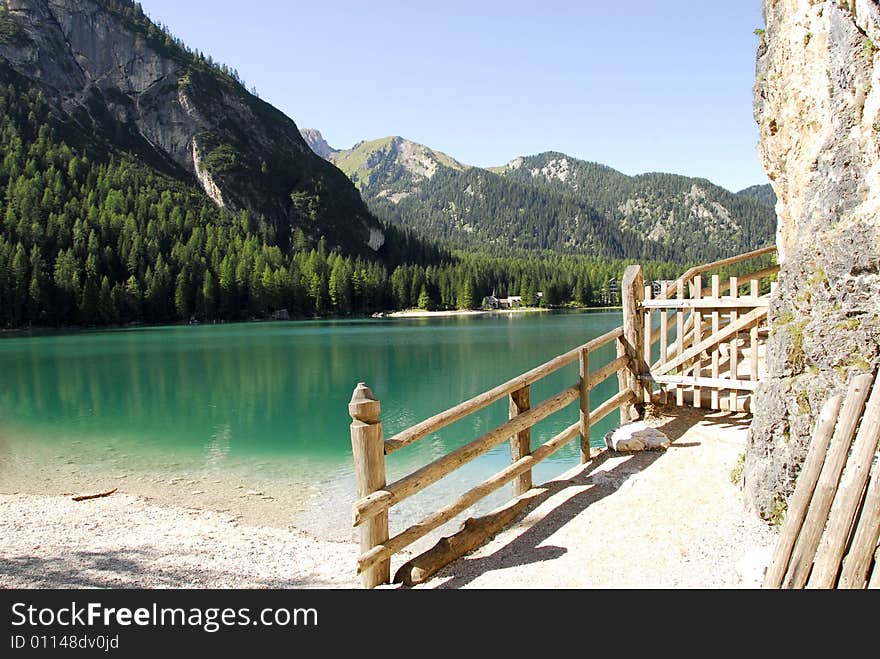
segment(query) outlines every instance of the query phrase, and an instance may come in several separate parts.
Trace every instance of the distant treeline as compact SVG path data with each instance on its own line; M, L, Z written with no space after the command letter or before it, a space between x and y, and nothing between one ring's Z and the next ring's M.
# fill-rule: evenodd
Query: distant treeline
M277 244L273 230L247 212L231 213L216 207L194 184L163 174L125 153L101 153L80 144L68 145L64 126L55 121L42 95L12 85L0 86L0 185L4 191L0 208L0 327L83 325L199 320L264 318L283 308L293 317L362 314L380 310L418 306L428 309L472 308L480 305L485 295L522 295L524 303L601 305L616 302L606 289L610 277L620 277L626 261L549 253L511 256L491 256L445 252L396 227L386 226L386 244L374 259L349 256L328 247L323 239L311 244L301 231L295 231L287 244ZM651 262L645 266L649 277L674 277L684 266Z

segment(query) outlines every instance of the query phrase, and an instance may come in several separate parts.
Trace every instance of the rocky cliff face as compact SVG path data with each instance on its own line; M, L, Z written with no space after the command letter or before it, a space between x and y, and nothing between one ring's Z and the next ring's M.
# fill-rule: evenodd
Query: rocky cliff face
M313 153L304 141L293 121L271 106L246 91L236 80L180 47L148 21L132 3L97 0L0 0L6 19L14 22L16 37L0 40L0 61L44 91L46 97L84 129L102 135L114 145L166 163L167 167L191 174L216 203L233 211L245 209L268 222L281 237L297 226L315 239L324 234L331 243L353 248L375 245L379 226L345 176ZM293 203L292 195L298 195L299 203Z
M762 161L777 195L778 243L782 265L779 290L771 306L772 331L768 346L769 379L758 395L745 469L745 486L751 502L764 517L784 510L821 405L832 393L843 390L852 374L877 368L880 339L880 52L880 7L870 0L764 0L766 31L759 46L754 112L760 127Z
M301 128L300 131L302 136L306 143L317 155L326 160L332 160L332 155L338 151L329 145L319 130L315 129L307 129Z

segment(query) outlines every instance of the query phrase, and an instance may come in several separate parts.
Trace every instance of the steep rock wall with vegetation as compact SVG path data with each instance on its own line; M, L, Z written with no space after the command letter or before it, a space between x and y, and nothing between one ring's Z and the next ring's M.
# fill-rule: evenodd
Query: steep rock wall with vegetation
M745 468L745 486L750 501L763 517L777 521L782 518L822 403L833 393L843 390L851 375L877 368L880 339L880 51L880 7L870 0L764 0L766 30L761 32L755 88L755 117L760 126L760 156L777 195L778 241L782 266L778 291L771 304L771 334L768 346L768 378L758 395Z

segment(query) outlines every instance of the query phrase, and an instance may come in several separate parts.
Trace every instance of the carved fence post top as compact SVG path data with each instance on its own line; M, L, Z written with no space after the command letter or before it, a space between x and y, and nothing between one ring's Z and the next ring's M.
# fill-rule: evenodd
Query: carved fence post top
M355 388L348 406L349 412L352 419L368 423L378 423L380 412L380 402L375 397L373 393L365 383L361 382Z

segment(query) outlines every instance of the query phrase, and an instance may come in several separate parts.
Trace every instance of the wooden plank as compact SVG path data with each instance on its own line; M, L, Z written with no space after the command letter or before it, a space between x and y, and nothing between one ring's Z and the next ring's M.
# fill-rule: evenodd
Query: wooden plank
M648 372L649 368L644 359L644 347L645 343L643 311L641 305L645 289L641 265L629 265L625 270L621 286L624 335L623 339L629 361L628 368L621 371L626 379L626 385L633 393L633 399L639 409L644 396L644 389L639 375ZM621 412L628 414L630 419L638 417L638 411L629 409L625 406Z
M684 322L683 307L680 307L676 313L677 322L676 341L676 354L680 356L684 353L684 332L685 326ZM684 402L684 394L683 387L675 386L676 396L676 406L683 406ZM680 301L684 299L684 279L677 280L677 288L676 292L677 298Z
M625 369L617 370L618 384L618 395L625 391L630 391L628 378ZM617 357L616 361L623 359L629 365L629 357L626 352L626 348L623 338L616 343L617 351ZM626 424L629 420L628 408L620 407L621 424Z
M730 380L738 380L738 332L732 335L729 345L729 353L730 375ZM738 298L738 281L736 277L730 277L730 294L733 299ZM735 412L737 408L737 392L732 390L730 393L730 408L731 412ZM731 325L735 324L738 318L738 313L735 309L730 312Z
M750 330L750 379L754 382L759 381L759 343L758 328L756 324ZM759 281L753 278L750 283L751 285L751 297L755 300L759 300ZM750 408L755 410L755 395L751 395Z
M737 380L733 381L723 378L698 377L689 375L679 376L664 375L660 376L648 375L645 379L662 384L672 384L680 386L702 387L720 389L733 389L739 391L754 391L759 383L743 380Z
M385 442L385 454L388 455L450 424L503 398L512 392L543 378L547 375L576 361L582 349L591 352L623 336L623 327L618 327L588 342L498 386L420 422L401 432Z
M597 386L603 381L620 370L627 367L629 363L628 355L623 354L588 376L588 388L591 390Z
M695 275L704 273L708 271L737 263L768 254L776 252L777 248L773 245L746 253L694 267L688 270L677 280L673 284L674 289L680 280L682 282L691 280Z
M712 351L711 357L712 361L711 372L711 377L718 380L720 376L720 351L717 345ZM720 329L720 313L717 307L712 309L711 320L711 332L713 335L718 333ZM717 300L720 296L720 275L712 275L711 286L711 297ZM713 410L720 410L719 399L719 392L717 388L713 388L710 395L710 405Z
M807 514L792 554L789 566L782 584L786 588L803 588L807 581L817 549L850 447L869 392L872 377L869 373L852 377L848 390Z
M547 492L546 488L535 488L525 493L498 509L482 517L466 519L459 530L455 534L440 539L434 547L403 564L396 573L393 582L411 586L424 582L443 567L488 541L517 517L534 501Z
M532 469L540 462L560 449L578 435L579 423L574 423L560 433L537 448L529 455L512 464L461 496L455 501L439 509L421 521L389 539L384 543L362 554L358 559L358 574L368 570L373 566L388 559L396 553L433 530L443 525L471 506L507 483L524 471Z
M364 383L359 383L354 390L349 405L349 413L352 419L350 430L358 497L365 497L385 487L386 481L383 447L382 427L379 421L380 411L380 403ZM387 511L383 511L370 519L360 530L360 552L366 552L387 541L389 534ZM390 561L376 562L371 569L360 574L362 585L367 589L390 581Z
M582 465L589 462L591 456L590 447L591 428L590 407L590 395L589 352L582 349L579 361L579 386L580 390L579 413L580 456Z
M644 314L644 349L643 360L645 365L651 364L651 353L653 341L652 318L652 311L646 308ZM652 388L646 387L644 391L645 396L644 403L651 403L652 399ZM650 286L646 286L644 292L644 300L650 300L654 289Z
M769 297L761 297L754 299L747 297L738 298L722 297L717 300L709 298L674 300L652 300L644 302L643 306L647 309L669 309L680 310L723 308L744 309L769 306Z
M880 438L880 384L875 383L864 412L833 501L826 526L816 553L813 567L807 584L808 588L831 588L835 585L854 523L858 518L859 509Z
M677 368L691 359L700 352L716 346L733 336L759 322L767 316L767 309L759 308L752 311L745 315L736 322L728 325L680 355L655 369L651 372L656 375L664 375Z
M511 436L510 441L511 461L515 462L531 452L531 425ZM513 419L530 409L530 385L509 394L509 419ZM526 471L513 480L513 491L515 497L532 489L532 475L530 471Z
M702 361L701 357L702 353L698 353L694 362L694 368L692 372L695 383L693 391L693 407L700 408L702 395L701 390L696 384L702 377ZM694 325L693 343L699 343L702 339L702 330L703 322L701 308L694 308L693 312L694 316L693 327ZM700 275L695 275L693 282L693 288L696 301L702 302L702 284Z
M668 358L668 312L664 309L660 311L660 353L658 363L661 365L665 363ZM667 284L665 281L661 285L661 297L665 299L668 295ZM656 363L652 368L652 369L656 367Z
M844 560L840 579L838 583L839 588L853 588L860 589L865 587L874 553L880 539L880 461L876 461L873 467L859 519L850 549Z
M465 464L486 453L506 440L512 435L532 426L539 421L562 409L578 398L580 391L579 386L575 385L547 399L540 404L509 420L496 428L485 433L475 440L435 460L421 468L387 486L355 502L354 507L354 526L359 525L373 516L397 504L434 483Z
M843 395L839 394L828 399L823 406L812 435L807 455L797 479L794 492L788 502L788 509L781 528L773 556L765 574L763 588L779 588L788 567L790 557L804 520L827 453L827 449L839 415Z
M767 268L744 275L740 275L738 279L740 284L749 282L754 280L759 282L762 279L774 275L780 271L780 265L775 265ZM729 291L729 282L725 282L720 289L718 293ZM704 295L708 295L710 291L709 287L703 290ZM718 297L720 295L713 295L714 297Z
M870 589L880 589L880 548L878 548L874 555L874 565L870 579L867 588Z
M617 394L603 403L591 412L591 422L596 423L623 405L632 401L632 392L628 391L622 391Z

